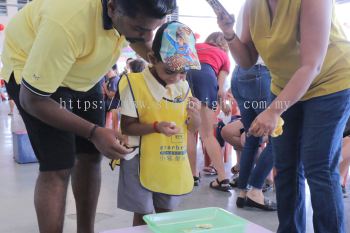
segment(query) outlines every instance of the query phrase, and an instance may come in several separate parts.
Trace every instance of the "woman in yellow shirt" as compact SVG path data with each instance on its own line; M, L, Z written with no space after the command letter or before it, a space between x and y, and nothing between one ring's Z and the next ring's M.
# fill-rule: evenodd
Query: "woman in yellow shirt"
M279 137L272 139L274 154L274 161L277 173L275 181L276 185L279 223L278 232L306 232L305 215L305 177L308 181L314 214L314 232L341 233L345 232L343 204L339 179L338 163L340 155L342 134L350 109L349 101L350 93L350 45L336 19L334 12L334 3L330 1L308 0L247 0L244 11L243 30L241 38L237 37L233 29L234 22L227 16L218 17L218 22L229 44L231 53L239 65L246 68L254 66L259 54L265 62L271 73L272 80L271 89L274 99L269 107L256 118L251 125L249 133L255 136L271 135L277 124L279 117L283 118L285 122L283 134Z

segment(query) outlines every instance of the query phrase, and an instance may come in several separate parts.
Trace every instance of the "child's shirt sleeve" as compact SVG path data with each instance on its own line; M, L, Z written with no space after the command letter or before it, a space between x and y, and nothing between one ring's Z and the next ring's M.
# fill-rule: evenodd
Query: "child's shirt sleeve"
M122 89L119 85L120 96L121 104L121 114L127 116L131 117L138 118L138 117L135 104L133 98L130 88L128 84L124 85L121 86L123 86ZM126 80L122 80L120 81L124 81Z

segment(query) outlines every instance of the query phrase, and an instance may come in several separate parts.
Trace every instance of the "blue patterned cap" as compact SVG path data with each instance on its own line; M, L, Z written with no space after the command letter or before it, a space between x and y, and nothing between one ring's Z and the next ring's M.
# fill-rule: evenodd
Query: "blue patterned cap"
M163 33L160 51L160 55L163 61L172 71L181 72L187 71L191 69L196 69L200 70L201 68L197 53L195 47L195 37L191 29L187 26L179 22L174 21L168 24Z

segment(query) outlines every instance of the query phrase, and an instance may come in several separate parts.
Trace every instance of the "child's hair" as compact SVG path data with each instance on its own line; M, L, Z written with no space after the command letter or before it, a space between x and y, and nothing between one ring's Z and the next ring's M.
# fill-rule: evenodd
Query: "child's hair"
M205 43L207 43L217 47L227 52L229 49L227 42L224 37L224 34L221 32L213 32L206 38Z
M163 35L164 31L168 26L170 24L175 22L177 21L172 21L164 24L158 29L155 35L152 46L152 50L154 53L154 54L158 61L162 61L160 53L160 51L162 43Z
M132 61L129 64L131 72L135 73L139 73L143 71L145 68L145 62L141 59L136 59Z

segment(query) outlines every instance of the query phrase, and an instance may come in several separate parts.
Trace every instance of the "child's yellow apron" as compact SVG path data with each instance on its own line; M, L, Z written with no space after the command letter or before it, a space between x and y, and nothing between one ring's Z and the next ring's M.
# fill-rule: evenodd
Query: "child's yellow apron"
M156 102L149 90L142 74L129 74L128 80L136 107L140 123L147 124L152 124L156 121L160 121L175 122L177 127L181 129L179 134L169 137L159 133L154 133L142 136L140 139L140 181L143 187L154 192L172 195L180 195L192 192L194 182L187 154L187 127L186 122L187 114L186 107L189 90L181 96L177 98L173 101L163 98L160 102Z

